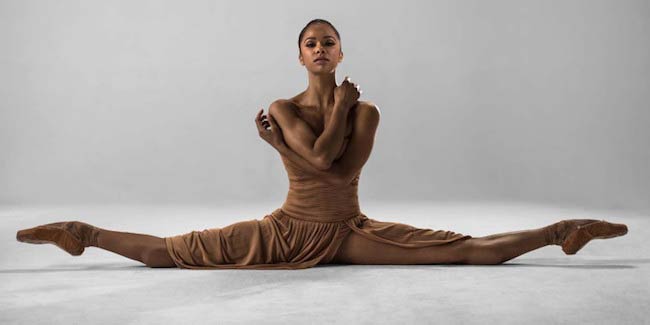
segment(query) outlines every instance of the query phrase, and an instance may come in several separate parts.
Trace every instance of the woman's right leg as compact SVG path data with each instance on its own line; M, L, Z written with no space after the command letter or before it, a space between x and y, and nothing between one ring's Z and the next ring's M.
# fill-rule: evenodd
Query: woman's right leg
M86 247L96 247L113 252L128 258L141 262L150 267L175 267L175 264L169 255L164 238L143 234L115 231L104 229L79 221L65 221L52 223L18 231L16 237L18 241L37 244L52 243L74 256L81 255Z
M101 248L118 254L131 259L141 262L150 267L176 267L167 250L164 238L157 237L152 235L113 231L100 228L98 228L97 242L95 247Z

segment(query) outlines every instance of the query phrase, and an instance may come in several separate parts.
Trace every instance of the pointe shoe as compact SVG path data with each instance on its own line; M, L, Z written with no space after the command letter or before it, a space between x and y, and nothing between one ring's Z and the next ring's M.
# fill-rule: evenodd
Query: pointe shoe
M19 230L16 235L16 239L21 242L37 244L43 244L48 243L53 244L64 250L75 257L82 254L87 246L97 246L97 242L98 228L82 222L76 221L69 222L59 222L47 224L27 229Z
M623 224L615 224L607 222L603 220L581 219L573 219L571 220L564 220L549 226L550 231L549 243L562 246L562 250L568 255L573 255L591 240L596 238L601 239L610 238L625 235L627 232L627 226Z
M606 239L625 235L628 231L626 224L620 224L610 223L604 220L603 220L577 225L576 229L568 234L562 244L562 250L568 255L573 255L588 243L591 239Z

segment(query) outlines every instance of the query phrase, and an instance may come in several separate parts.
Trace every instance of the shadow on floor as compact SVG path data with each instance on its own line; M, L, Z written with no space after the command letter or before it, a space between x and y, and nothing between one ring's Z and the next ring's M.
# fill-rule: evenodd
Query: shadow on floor
M0 274L10 274L14 273L18 274L23 273L27 274L30 273L39 273L62 272L87 271L134 271L138 270L151 269L145 265L135 265L129 264L129 265L113 263L94 263L96 264L72 265L55 265L51 267L43 268L21 269L0 269Z
M487 267L491 268L516 267L564 268L583 269L630 269L637 268L637 264L646 264L650 263L650 258L630 259L604 259L592 260L582 259L578 261L571 261L564 258L531 258L527 259L519 259L514 262L509 262L499 265L466 265L462 264L430 265L361 265L339 264L329 264L317 265L311 269L320 269L344 267L401 270L431 268L468 268ZM18 274L41 273L87 271L143 271L147 270L154 271L159 271L178 270L178 268L150 268L144 265L127 265L115 263L104 263L100 264L70 265L62 266L57 264L50 268L16 269L0 269L0 274ZM269 271L267 270L253 270L243 269L237 271ZM291 271L301 271L299 270L288 270Z

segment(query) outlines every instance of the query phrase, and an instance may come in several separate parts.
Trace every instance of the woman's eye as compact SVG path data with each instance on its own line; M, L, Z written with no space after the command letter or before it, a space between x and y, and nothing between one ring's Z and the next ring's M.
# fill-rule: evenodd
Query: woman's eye
M328 46L332 46L336 44L332 42L328 42L324 45ZM305 45L308 47L313 47L314 45L313 43L309 43Z

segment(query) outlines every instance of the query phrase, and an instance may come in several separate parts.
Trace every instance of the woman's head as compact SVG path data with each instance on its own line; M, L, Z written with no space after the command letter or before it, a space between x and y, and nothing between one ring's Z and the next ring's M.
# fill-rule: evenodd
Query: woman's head
M313 73L330 73L334 71L336 67L343 59L343 54L340 43L340 35L334 26L328 21L321 19L314 19L307 24L302 30L299 36L298 42L300 63ZM315 61L320 58L325 60Z

